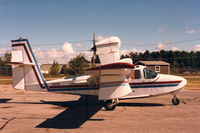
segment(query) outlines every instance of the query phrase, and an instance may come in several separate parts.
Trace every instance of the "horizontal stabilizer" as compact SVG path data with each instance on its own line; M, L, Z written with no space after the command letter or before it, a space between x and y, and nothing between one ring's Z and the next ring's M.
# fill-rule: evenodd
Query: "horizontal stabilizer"
M19 62L6 62L6 64L13 65L18 65L25 66L23 65L31 66L35 66L35 64L33 63Z

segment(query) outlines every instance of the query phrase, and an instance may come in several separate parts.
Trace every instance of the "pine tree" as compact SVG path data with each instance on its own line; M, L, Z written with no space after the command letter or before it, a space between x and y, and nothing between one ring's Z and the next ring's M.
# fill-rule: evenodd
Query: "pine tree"
M59 75L59 71L60 71L58 62L57 62L54 60L53 64L50 69L50 75L56 76Z
M61 69L60 74L68 74L68 69L67 65L63 65Z

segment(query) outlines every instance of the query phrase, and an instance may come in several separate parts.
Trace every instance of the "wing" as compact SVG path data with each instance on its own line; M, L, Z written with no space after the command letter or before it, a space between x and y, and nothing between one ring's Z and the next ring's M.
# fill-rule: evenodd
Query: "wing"
M119 98L124 96L132 92L132 91L129 85L128 79L130 76L134 67L134 65L130 63L130 60L126 59L127 60L123 60L123 62L119 62L103 65L88 69L89 73L91 74L93 78L92 79L97 79L97 81L99 77L99 80L100 86L99 91L99 100L106 100ZM93 80L91 81L91 83L94 82Z
M129 83L126 77L126 75L121 75L115 74L117 75L108 76L110 75L105 76L101 76L101 80L99 92L99 100L103 100L116 99L124 96L132 92L131 87L130 89Z

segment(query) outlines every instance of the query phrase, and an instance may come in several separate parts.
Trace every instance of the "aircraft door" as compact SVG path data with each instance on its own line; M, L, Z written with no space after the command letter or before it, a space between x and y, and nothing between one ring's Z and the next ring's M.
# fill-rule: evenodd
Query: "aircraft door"
M139 83L144 81L143 76L143 75L140 70L141 69L135 69L137 70L133 70L131 78L131 82Z
M143 69L144 67L142 66L138 66L140 67L135 68L134 72L134 76L132 76L132 78L130 82L135 86L131 87L133 88L134 92L133 92L135 96L149 96L151 93L151 88L145 87L146 86L144 82L145 81L144 76Z
M144 82L149 84L150 86L151 84L151 83L156 81L159 77L159 74L158 74L152 70L148 68L144 68L143 70L144 76ZM151 95L152 95L152 93L158 88L156 88L152 86L153 87L148 87L149 90L148 90Z
M130 82L138 84L135 86L137 86L135 90L134 88L135 93L141 94L147 96L152 94L152 90L153 90L155 89L150 87L151 84L149 83L155 82L159 77L159 75L157 73L150 69L145 67L146 66L139 66L135 68L134 72L134 76L132 76L132 78Z

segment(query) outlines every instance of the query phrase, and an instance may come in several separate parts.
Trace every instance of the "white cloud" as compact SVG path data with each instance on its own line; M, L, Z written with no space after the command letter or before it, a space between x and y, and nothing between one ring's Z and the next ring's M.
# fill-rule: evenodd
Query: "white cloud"
M145 51L140 50L136 49L132 49L131 52L136 53L144 53Z
M158 43L158 44L156 48L156 50L161 50L166 48L170 42L171 41L164 41L166 42L162 42Z
M176 47L172 47L171 50L174 51L179 51L179 48Z
M60 64L64 64L68 62L71 58L76 56L76 54L73 49L71 44L67 42L65 43L64 43L61 49L61 50L52 49L48 50L41 50L40 48L38 49L34 49L33 51L39 63L42 64L53 63L54 60L58 61Z
M106 39L106 37L101 36L103 35L98 35L96 39L98 41L100 41Z
M35 55L35 56L40 64L52 64L55 59L59 64L65 64L72 58L78 55L79 54L80 54L84 55L85 58L90 61L92 56L92 52L91 51L87 51L75 52L72 47L72 44L67 42L63 44L60 50L53 49L47 50L43 50L39 48L40 49L34 49L33 51Z
M195 34L199 32L200 32L200 30L186 30L185 33L188 34Z
M120 50L120 56L123 55L130 53L130 51L125 49L124 50Z
M62 47L62 50L67 53L74 54L74 49L73 51L72 44L71 43L65 42Z
M77 48L82 49L83 47L84 46L80 43L78 43L77 46Z
M200 44L198 44L193 47L193 51L196 51L194 52L199 51L200 51Z
M129 50L125 49L124 50L120 50L120 56L123 55L129 54L130 52L137 53L142 53L146 52L141 50L135 49Z
M158 30L158 32L163 32L165 29L163 27L159 27Z
M4 55L8 50L4 48L0 48L0 57L4 56Z
M80 54L84 55L85 58L89 61L90 61L93 55L93 52L91 51L84 51L77 53Z
M0 48L0 56L3 56L7 50L8 49L2 48Z

